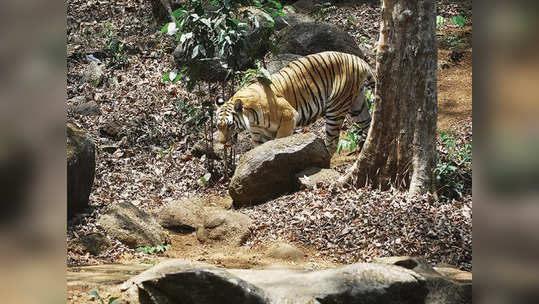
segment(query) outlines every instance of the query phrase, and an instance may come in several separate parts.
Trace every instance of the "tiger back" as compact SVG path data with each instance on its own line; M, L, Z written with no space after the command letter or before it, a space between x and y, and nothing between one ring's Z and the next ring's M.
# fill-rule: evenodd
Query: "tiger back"
M340 130L347 115L366 132L370 124L371 118L362 88L366 79L370 77L375 79L372 69L365 61L354 55L336 52L323 52L306 56L291 62L279 71L271 75L271 84L254 82L241 89L227 102L221 99L217 101L219 107L217 111L217 124L219 131L219 141L226 142L230 140L231 135L240 129L248 130L254 143L259 144L275 138L279 138L292 135L296 127L306 126L316 121L320 117L324 117L326 121L326 146L331 155L336 151Z

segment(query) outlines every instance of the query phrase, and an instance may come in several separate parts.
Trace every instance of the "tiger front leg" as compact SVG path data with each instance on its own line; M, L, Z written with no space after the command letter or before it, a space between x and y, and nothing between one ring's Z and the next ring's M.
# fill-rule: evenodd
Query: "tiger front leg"
M289 136L293 134L296 124L296 113L291 111L287 111L282 114L278 127L276 134L276 138L281 138Z
M326 139L325 144L330 156L336 152L339 140L340 130L344 121L344 117L326 117Z

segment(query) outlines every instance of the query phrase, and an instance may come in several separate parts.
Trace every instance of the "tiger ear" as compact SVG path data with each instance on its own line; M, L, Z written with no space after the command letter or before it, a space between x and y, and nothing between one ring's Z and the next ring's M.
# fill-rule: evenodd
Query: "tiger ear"
M218 106L222 106L225 102L226 101L222 98L224 97L218 96L215 101L215 102L217 105Z
M242 108L242 103L240 99L236 99L234 106L234 108L235 112L240 113L242 113L243 107Z

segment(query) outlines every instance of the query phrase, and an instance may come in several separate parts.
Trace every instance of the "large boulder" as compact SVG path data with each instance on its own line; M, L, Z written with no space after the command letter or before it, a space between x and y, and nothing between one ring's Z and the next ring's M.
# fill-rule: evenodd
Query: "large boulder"
M139 209L129 202L120 202L111 206L110 209L98 218L97 223L100 226L111 236L131 248L135 248L149 246L155 246L169 243L168 235L158 223L156 219L150 215Z
M91 139L87 137L84 133L69 122L66 127L67 135L67 212L68 220L75 214L88 207L88 201L94 179L96 162L95 161L95 145Z
M251 220L247 215L236 212L224 210L213 210L205 214L203 225L196 231L197 239L203 243L213 243L217 242L227 244L238 246L242 244L249 236L251 232L250 228L252 224Z
M425 303L428 292L426 281L421 275L405 268L391 265L360 263L334 269L316 271L286 270L249 270L219 269L214 266L177 260L169 260L153 267L130 279L121 286L122 291L128 291L132 300L138 300L141 304L158 303L176 303L180 298L184 304L195 303L201 304L214 303L356 303L373 304L377 303L390 304Z
M315 21L309 16L304 14L296 13L289 13L284 16L275 18L275 28L277 31L281 30L286 27L290 26L294 26L300 23L311 22Z
M287 54L280 54L273 57L266 67L269 73L272 74L277 72L288 65L291 61L292 61L296 60L304 56L299 55L286 53Z
M365 54L357 44L354 38L349 34L341 30L335 26L327 23L315 22L307 22L305 23L300 23L294 26L287 27L280 31L277 36L277 47L280 53L289 53L303 55L307 55L327 51L336 51L356 55L365 59Z
M319 9L320 9L320 5L330 2L331 1L325 0L298 0L293 3L293 6L297 11L305 13L311 13Z
M296 186L295 175L306 168L312 167L329 168L330 157L323 140L312 133L304 133L269 141L256 147L243 155L238 164L229 186L229 193L236 205L243 205L263 202L276 197L281 194L295 190Z

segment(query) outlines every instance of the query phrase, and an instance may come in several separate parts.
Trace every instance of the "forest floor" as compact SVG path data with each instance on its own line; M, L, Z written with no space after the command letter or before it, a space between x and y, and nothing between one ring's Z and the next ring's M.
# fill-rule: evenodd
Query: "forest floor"
M90 198L90 210L68 223L67 239L68 243L67 262L69 266L109 263L153 263L159 259L169 257L199 260L228 267L241 268L264 267L278 263L264 254L270 243L281 240L294 244L305 252L309 258L289 265L321 268L364 261L368 262L377 256L421 255L433 264L445 263L472 271L472 204L471 181L464 182L464 189L459 197L434 199L431 195L410 200L405 193L394 190L384 192L367 188L355 189L346 188L305 190L286 195L262 205L237 210L250 216L254 223L251 236L241 248L201 244L193 234L172 234L171 248L157 257L130 249L112 238L113 247L97 257L76 250L69 245L81 235L102 230L96 223L96 219L108 205L126 200L148 212L157 212L164 204L190 196L208 196L227 197L226 180L216 180L204 187L199 181L206 172L203 161L191 155L190 149L200 138L201 129L194 126L184 108L178 106L179 100L199 109L203 99L215 99L202 89L197 93L189 93L182 82L163 84L162 75L174 68L171 55L173 47L159 36L161 25L153 24L150 3L142 0L107 1L67 0L67 120L88 133L98 146L95 182ZM450 131L457 148L472 143L472 66L471 24L461 28L447 22L439 31L438 124L439 132ZM342 28L355 37L358 43L373 47L378 39L380 4L360 4L337 7L321 18ZM119 60L103 59L105 80L103 84L86 83L82 79L87 66L86 55L102 52L114 37L126 45ZM81 100L97 102L101 115L85 116L74 113L72 108ZM457 4L440 1L438 14L448 19L456 15L472 13ZM333 167L343 173L350 166L357 154L350 156L338 156L332 160ZM324 123L320 120L308 129L322 135ZM448 154L447 148L440 139L437 146L441 156ZM106 133L106 126L114 126L117 136ZM111 145L118 147L114 152L102 148Z

